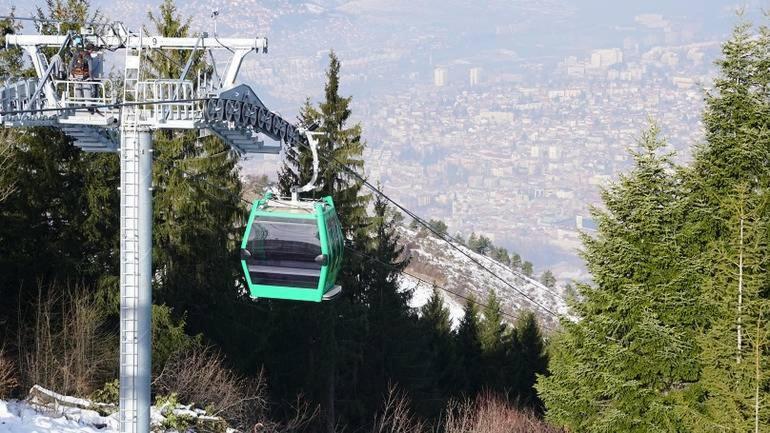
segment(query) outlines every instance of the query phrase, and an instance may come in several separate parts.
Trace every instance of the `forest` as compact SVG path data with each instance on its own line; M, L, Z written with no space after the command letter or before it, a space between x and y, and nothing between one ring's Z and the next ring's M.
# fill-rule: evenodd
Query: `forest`
M582 256L593 279L575 285L569 314L555 330L544 330L534 312L520 311L516 320L506 317L494 290L484 299L467 299L462 320L454 327L439 289L419 310L408 306L412 293L399 287L398 274L410 264L397 230L406 217L339 165L364 173L362 125L351 121L351 96L340 93L341 60L331 51L321 101L308 100L299 110L298 125L320 124L319 152L337 163L322 164L317 189L307 197L333 195L348 248L366 254L345 254L339 284L345 288L339 299L319 304L248 298L238 256L248 209L237 155L216 137L169 129L155 132L153 277L153 393L156 401L177 400L204 408L243 432L435 432L458 433L573 432L770 432L769 276L770 204L770 27L741 22L723 45L713 86L704 92L703 141L694 145L692 161L679 166L653 118L631 152L634 167L601 190L602 203L591 209L598 229L583 236ZM0 130L0 377L0 399L22 398L33 385L106 403L117 403L119 285L119 162L116 154L83 153L58 129L35 127ZM40 18L65 21L75 29L83 22L111 18L82 0L50 0L38 10ZM148 16L148 32L169 36L192 36L191 22L171 0L166 0ZM309 151L287 152L276 185L285 194L312 175ZM532 266L474 233L468 240L473 249L531 274ZM150 53L151 72L174 77L185 65L184 53ZM30 75L20 49L0 49L0 76ZM3 36L20 31L17 21L0 20ZM438 236L445 236L446 224L431 219ZM203 55L193 65L199 71L210 67Z

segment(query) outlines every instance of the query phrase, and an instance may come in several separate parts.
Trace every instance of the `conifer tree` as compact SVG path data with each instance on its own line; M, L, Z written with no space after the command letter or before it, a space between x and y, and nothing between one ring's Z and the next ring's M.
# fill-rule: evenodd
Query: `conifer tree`
M767 371L768 363L767 313L770 303L763 292L766 282L766 268L769 258L767 240L769 234L770 219L763 210L767 205L768 194L756 195L743 184L736 187L735 193L724 197L722 208L732 213L725 225L729 231L712 252L712 259L715 269L714 276L706 281L702 297L703 310L713 312L711 323L699 340L702 350L701 361L703 365L702 385L707 391L705 402L706 414L696 423L703 429L741 432L754 430L755 424L767 425L769 412L766 403L770 398L770 376Z
M392 212L383 198L377 195L373 204L372 227L372 249L367 254L378 259L366 262L361 277L361 284L367 288L363 293L362 304L366 306L365 321L366 325L360 349L352 358L357 361L342 370L351 370L343 378L355 383L346 384L345 401L354 400L362 405L358 410L351 410L351 403L345 403L346 420L349 425L363 426L372 421L370 415L376 412L381 405L381 397L387 393L390 385L395 383L417 401L427 386L425 376L430 373L430 367L424 356L415 313L409 306L412 290L401 290L399 283L399 272L405 269L409 262L408 258L403 257L404 249L399 243L399 236L396 229L399 214Z
M504 370L506 359L507 326L503 321L502 307L494 290L490 290L482 311L482 318L479 328L479 337L482 350L483 370L483 385L493 390L500 391L505 391L506 384L505 380L506 374Z
M523 406L531 408L539 412L543 409L534 387L537 379L537 375L547 374L548 360L543 336L534 313L528 310L517 319L510 337L511 341L507 349L505 370L509 376L507 380L510 384L511 391L515 393L514 398Z
M427 303L420 308L420 323L426 337L426 345L432 369L428 395L426 401L433 403L427 406L427 413L438 414L443 406L443 402L448 399L449 393L455 386L452 382L455 357L452 334L450 312L437 288L434 287L433 292Z
M702 289L700 296L703 333L698 338L701 348L703 404L693 417L693 423L698 429L733 431L755 431L754 425L767 424L767 410L760 402L768 399L765 359L767 355L766 335L762 332L763 315L770 287L765 278L767 224L770 210L767 205L767 192L770 185L770 120L767 116L770 76L767 66L770 62L770 35L764 26L756 36L748 23L740 23L722 47L722 56L717 62L719 70L712 90L707 93L703 119L707 139L694 153L692 168L684 173L688 189L688 230L701 265L691 270L690 281Z
M524 261L521 267L521 271L524 275L528 277L532 277L534 272L533 264L529 261Z
M340 93L340 61L332 50L326 76L324 98L316 107L308 100L300 110L299 123L305 126L320 125L316 131L320 166L317 188L305 195L311 198L332 196L346 239L346 247L360 251L370 250L372 243L369 234L370 227L366 209L371 196L362 193L363 181L349 171L363 174L363 148L360 124L349 125L351 97L343 97ZM362 278L366 264L360 256L346 252L338 282L344 289L340 299L319 308L299 307L309 311L304 317L309 323L307 339L315 344L303 347L319 366L306 382L312 397L322 404L324 429L332 433L340 415L336 412L337 387L354 386L350 376L358 370L349 367L358 365L366 336L362 329L367 321L365 303L367 286ZM306 184L312 174L310 151L303 145L289 151L280 172L279 183L282 194L289 195L293 186ZM341 340L354 347L351 351L338 346ZM345 322L338 321L338 317L345 317ZM301 366L303 373L309 370Z
M0 337L11 347L8 333L18 330L17 322L30 321L17 309L39 295L46 298L49 291L70 284L79 284L106 295L117 291L117 230L119 209L117 205L118 163L115 154L95 154L83 152L73 145L72 140L56 128L32 127L21 129L6 129L0 132L0 140L8 158L0 176L0 190L10 185L13 191L0 205L0 296L4 301L0 309ZM90 10L88 2L76 0L48 2L35 10L40 19L63 20L62 30L78 29L83 22L100 18L100 13ZM34 72L18 47L4 47L0 52L0 78L12 80L32 76ZM20 30L21 26L9 18L0 21L0 44L5 45L5 37ZM51 33L45 28L42 33Z
M482 311L483 318L481 322L479 334L482 348L485 352L489 352L499 350L502 345L505 331L505 325L502 318L502 308L499 300L494 290L490 290Z
M456 366L455 381L459 393L469 398L475 396L482 386L482 347L480 339L480 321L478 308L472 295L466 302L462 319L459 324L455 338L455 345L458 357Z
M243 222L244 210L240 202L241 184L238 173L237 156L223 141L213 136L198 139L197 132L162 129L153 133L155 162L153 172L154 196L153 265L155 269L155 302L169 304L176 315L185 315L189 329L193 334L204 333L231 354L235 349L233 328L240 325L230 309L240 294L235 282L241 274L236 257L236 239L243 235L240 226ZM158 13L147 12L152 28L143 29L144 33L172 37L191 37L189 26L191 18L182 16L173 0L166 0L159 6ZM148 50L146 57L149 66L143 79L179 77L191 52L180 50ZM208 67L199 51L194 59L189 79Z
M150 76L142 78L153 78L168 79L179 78L191 55L194 60L186 77L189 80L194 79L201 72L208 72L210 68L204 60L205 50L194 51L181 49L173 50L165 50L149 50L144 60L147 66L144 72ZM144 27L142 32L146 35L160 35L166 37L188 37L193 36L190 28L192 20L191 16L184 17L178 9L174 0L165 0L158 7L158 14L148 11L147 17L151 23L152 29Z
M431 296L426 304L420 308L421 319L425 327L434 331L439 335L444 336L448 336L451 332L451 327L450 312L444 301L443 296L439 293L438 289L434 286Z
M493 250L492 258L504 265L509 266L511 265L511 259L506 248L500 247Z
M517 253L513 253L511 256L511 268L516 271L520 271L522 266L522 261L521 256Z
M434 230L441 235L443 235L447 234L448 227L447 226L445 222L439 219L431 219L428 223L429 226Z
M314 123L321 125L317 130L320 170L317 188L308 195L317 198L328 195L333 197L343 227L348 235L360 230L366 231L367 222L366 209L370 196L362 193L363 182L344 167L363 175L363 152L365 145L361 137L361 124L349 125L351 111L349 107L353 97L344 97L340 95L340 83L339 79L341 64L334 50L329 55L329 64L326 74L326 81L323 101L315 108L308 99L300 111L299 118L300 124L308 126ZM300 146L289 154L281 170L279 181L282 193L288 195L292 186L305 184L309 179L312 173L310 162L312 158L308 149Z
M556 284L556 278L552 271L548 270L546 270L541 276L540 280L542 284L549 288L554 288Z
M2 131L3 140L9 145L8 155L13 162L3 176L13 180L15 194L7 198L0 210L4 222L0 228L0 286L10 291L2 297L9 303L17 306L12 291L23 290L24 286L53 281L77 281L87 284L95 284L115 271L117 260L112 249L117 243L117 193L114 182L118 179L117 156L109 154L98 155L82 152L72 144L72 140L59 130L50 128L29 128L21 130ZM65 20L64 29L78 28L83 21L100 18L99 12L91 13L88 2L77 0L55 1L37 9L36 15L41 19ZM0 52L0 76L10 78L28 75L20 48L9 48ZM2 23L2 38L20 29L11 19L4 19Z
M681 188L674 174L670 154L660 154L666 143L659 137L658 128L653 125L640 139L638 149L632 153L635 163L632 170L602 192L603 209L593 208L592 215L599 225L595 237L583 236L584 256L594 284L580 286L581 296L572 306L578 321L562 320L563 331L556 336L550 363L550 377L540 376L537 387L547 409L547 417L575 432L622 431L626 432L689 431L685 420L690 412L689 399L698 396L698 376L697 347L694 342L699 321L697 290L688 280L686 236L681 230L684 218L680 200Z

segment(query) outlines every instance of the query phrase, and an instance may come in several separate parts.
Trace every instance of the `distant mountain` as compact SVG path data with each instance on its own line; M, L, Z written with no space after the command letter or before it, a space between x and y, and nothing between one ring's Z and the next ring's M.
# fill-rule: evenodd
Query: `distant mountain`
M565 315L568 311L565 299L568 295L560 288L550 289L539 282L520 273L490 258L460 246L460 248L504 280L502 281L438 238L423 231L402 227L398 230L406 252L412 259L407 272L425 281L432 282L465 296L473 295L479 303L484 303L490 291L494 290L501 302L505 313L515 316L526 310L533 311L545 326L552 327L557 324L557 319L546 310L527 299L524 294L557 315ZM429 284L423 283L405 274L401 280L402 288L414 290L412 307L418 307L426 303L432 291ZM457 296L442 291L451 313L455 325L462 315L465 300ZM514 290L506 282L519 290Z

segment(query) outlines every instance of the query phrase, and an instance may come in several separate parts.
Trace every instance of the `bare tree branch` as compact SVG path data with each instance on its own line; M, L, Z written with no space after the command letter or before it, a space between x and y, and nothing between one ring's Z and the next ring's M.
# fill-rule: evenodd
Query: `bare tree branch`
M8 134L3 134L0 138L0 202L2 202L8 198L15 190L16 180L12 177L13 148L10 140Z

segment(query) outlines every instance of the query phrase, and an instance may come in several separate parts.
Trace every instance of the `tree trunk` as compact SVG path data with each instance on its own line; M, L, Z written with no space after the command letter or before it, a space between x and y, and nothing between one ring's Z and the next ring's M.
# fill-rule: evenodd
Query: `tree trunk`
M737 355L736 360L739 365L741 362L742 340L742 306L743 284L743 249L744 223L743 216L741 216L740 223L739 254L739 266L738 289L737 321Z
M761 336L761 324L762 312L760 307L759 316L757 320L757 328L754 346L755 374L755 385L754 408L754 432L759 433L759 409L760 405L759 398L759 394L761 378L760 373L760 360L762 343Z

